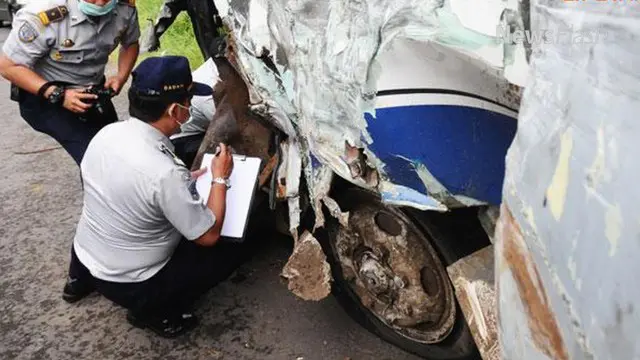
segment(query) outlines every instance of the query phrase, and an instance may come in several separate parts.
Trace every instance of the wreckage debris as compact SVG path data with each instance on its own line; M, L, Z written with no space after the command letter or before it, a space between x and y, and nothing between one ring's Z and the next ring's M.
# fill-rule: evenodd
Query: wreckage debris
M297 296L305 300L311 300L318 301L323 299L330 294L332 277L330 268L320 244L311 233L305 232L295 244L293 252L284 268L281 275L288 280L288 289Z

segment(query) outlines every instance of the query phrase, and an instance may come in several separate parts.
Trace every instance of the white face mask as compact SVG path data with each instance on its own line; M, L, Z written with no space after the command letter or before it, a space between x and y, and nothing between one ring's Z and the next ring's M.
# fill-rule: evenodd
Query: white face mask
M190 107L186 107L178 103L176 103L177 106L186 110L190 115ZM185 124L188 120L188 117L187 120L183 123L179 122L178 120L174 118L174 120L180 127Z
M89 16L94 16L98 17L106 15L112 12L116 7L116 0L112 0L102 6L96 5L97 4L88 3L83 0L79 0L78 7L80 11Z

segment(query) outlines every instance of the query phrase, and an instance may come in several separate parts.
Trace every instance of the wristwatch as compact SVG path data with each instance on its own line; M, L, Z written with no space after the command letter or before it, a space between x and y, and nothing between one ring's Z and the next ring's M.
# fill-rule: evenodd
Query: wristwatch
M63 87L57 86L56 86L52 92L48 97L47 99L50 104L57 105L61 105L64 101L65 90Z
M227 177L227 179L221 177L217 177L212 180L212 185L215 183L221 184L225 185L228 190L231 186L230 181Z

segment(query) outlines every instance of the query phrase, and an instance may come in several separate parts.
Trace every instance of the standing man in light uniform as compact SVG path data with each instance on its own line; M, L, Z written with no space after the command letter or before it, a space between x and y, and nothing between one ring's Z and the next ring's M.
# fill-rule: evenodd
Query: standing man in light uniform
M0 58L0 74L13 84L12 99L18 101L21 115L31 127L54 138L79 165L91 138L104 126L117 120L117 115L108 94L100 96L83 92L88 86L109 89L116 95L127 80L138 57L140 32L134 0L39 0L30 3L18 11L14 18L12 31L4 44ZM109 55L121 44L117 75L106 79L104 74ZM92 105L99 100L99 106Z

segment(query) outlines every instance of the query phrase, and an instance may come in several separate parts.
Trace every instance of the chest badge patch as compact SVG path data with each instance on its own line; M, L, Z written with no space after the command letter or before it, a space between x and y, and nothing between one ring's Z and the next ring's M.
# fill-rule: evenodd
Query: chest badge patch
M197 190L196 185L196 179L191 178L191 177L190 173L185 176L187 183L187 187L191 195L193 200L200 200L200 196Z
M38 32L30 23L26 22L19 28L18 34L19 40L24 43L29 43L33 41L38 37Z

